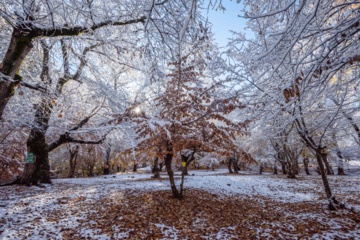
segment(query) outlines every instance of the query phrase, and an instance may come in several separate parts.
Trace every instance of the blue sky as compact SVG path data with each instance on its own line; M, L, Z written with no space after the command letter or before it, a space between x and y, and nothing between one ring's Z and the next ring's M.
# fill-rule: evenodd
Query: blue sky
M239 15L244 15L241 11L243 7L241 3L237 4L236 0L231 1L227 0L222 0L222 4L226 9L225 11L210 9L209 12L205 11L204 15L208 17L208 21L212 23L212 31L214 35L215 40L221 48L227 45L228 39L232 36L229 30L233 30L237 32L246 32L247 37L249 37L249 31L245 31L246 23L247 20L238 16Z

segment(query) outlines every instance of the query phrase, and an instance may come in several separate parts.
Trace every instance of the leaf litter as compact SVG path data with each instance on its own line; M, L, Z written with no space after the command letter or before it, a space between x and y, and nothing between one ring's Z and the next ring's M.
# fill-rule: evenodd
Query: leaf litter
M360 239L360 233L360 198L359 191L356 191L360 178L352 176L343 178L334 176L329 179L337 191L337 196L353 206L354 212L347 209L334 212L326 211L326 201L321 188L313 188L320 185L318 175L296 180L290 180L281 176L235 175L221 174L217 175L212 172L198 171L194 176L187 176L185 198L181 201L172 198L167 179L158 180L150 179L150 174L128 174L116 175L116 178L68 179L54 180L54 184L43 188L19 186L9 186L0 188L0 215L0 239L240 239Z

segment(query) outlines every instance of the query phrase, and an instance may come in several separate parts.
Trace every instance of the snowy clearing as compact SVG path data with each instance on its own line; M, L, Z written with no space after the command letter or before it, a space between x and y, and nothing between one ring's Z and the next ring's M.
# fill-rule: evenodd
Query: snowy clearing
M215 171L190 171L190 176L186 177L185 186L187 190L183 201L172 199L169 183L164 172L161 180L154 180L149 173L134 174L130 173L104 176L93 178L65 179L55 179L52 185L48 185L44 188L20 186L0 187L0 239L67 239L78 238L101 239L114 239L144 237L156 239L178 239L198 237L205 239L232 239L240 237L294 239L304 236L310 239L332 239L336 237L343 239L360 239L360 209L359 176L330 176L329 180L334 192L339 199L346 202L356 213L347 210L343 210L333 213L326 210L326 200L324 196L320 177L316 175L308 176L301 176L297 179L288 179L284 176L243 174L226 174L226 170L220 169ZM225 216L229 216L219 224L215 222ZM152 221L148 221L153 215L157 216ZM185 220L181 217L190 214ZM179 226L180 221L187 223ZM173 216L177 217L171 222ZM217 210L221 211L216 215Z

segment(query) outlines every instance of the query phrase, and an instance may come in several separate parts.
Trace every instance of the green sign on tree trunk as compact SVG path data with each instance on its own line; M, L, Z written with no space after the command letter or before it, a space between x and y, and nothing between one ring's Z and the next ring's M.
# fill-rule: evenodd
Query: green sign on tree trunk
M34 163L34 154L31 152L30 151L27 155L26 159L25 160L26 163Z

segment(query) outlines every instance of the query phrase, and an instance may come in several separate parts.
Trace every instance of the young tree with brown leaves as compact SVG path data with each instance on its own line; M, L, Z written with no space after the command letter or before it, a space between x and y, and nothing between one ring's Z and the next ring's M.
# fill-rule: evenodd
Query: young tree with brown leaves
M169 79L164 90L163 94L155 99L155 107L158 111L152 115L143 113L139 115L133 113L131 119L136 124L135 127L140 141L138 148L144 150L151 151L160 158L164 158L167 171L169 176L173 197L183 199L183 195L184 170L182 175L182 179L179 191L176 186L174 178L174 173L172 169L172 161L179 153L182 157L182 165L186 168L188 159L189 161L197 151L212 152L227 155L231 154L233 150L237 148L234 142L237 136L241 135L247 124L231 122L226 116L234 110L235 106L232 101L215 97L215 85L206 84L202 74L202 66L196 61L199 59L190 54L183 56L179 56L178 61L168 64L173 68L168 75ZM182 151L189 151L191 156L186 156Z

